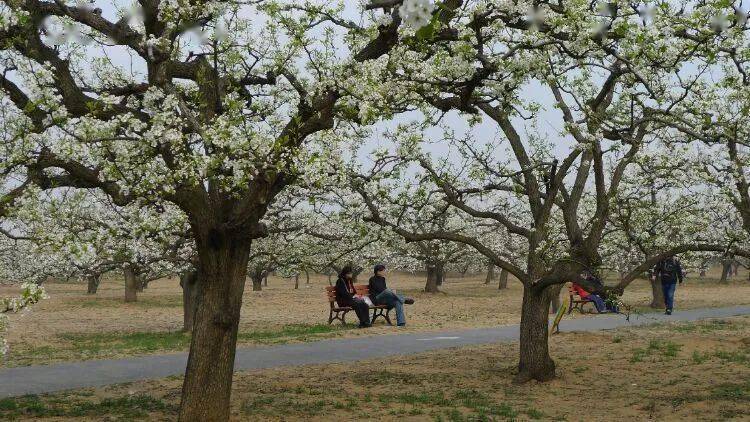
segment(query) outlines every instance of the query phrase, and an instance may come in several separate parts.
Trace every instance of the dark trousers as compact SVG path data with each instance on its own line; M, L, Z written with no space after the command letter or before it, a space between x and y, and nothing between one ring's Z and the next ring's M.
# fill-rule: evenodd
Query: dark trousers
M358 298L353 298L351 306L355 312L360 322L360 326L365 325L370 325L369 312L369 307L366 302L362 299Z
M674 296L677 283L676 281L666 281L662 280L662 288L664 297L665 305L666 310L672 310L674 303Z

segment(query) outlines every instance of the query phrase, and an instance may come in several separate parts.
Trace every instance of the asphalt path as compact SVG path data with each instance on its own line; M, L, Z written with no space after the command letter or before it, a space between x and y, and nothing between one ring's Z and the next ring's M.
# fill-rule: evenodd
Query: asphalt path
M268 347L240 348L236 352L235 370L239 371L301 365L348 362L399 355L407 355L447 348L517 341L519 333L518 325L489 328L408 333L328 340ZM0 369L0 398L32 394L38 394L160 378L184 374L188 353L175 353L106 360L98 360ZM593 315L588 317L561 321L561 332L606 330L624 327L640 326L669 321L694 321L703 319L750 315L750 306L723 307L677 311L673 315L647 314L631 315L629 322L623 315Z

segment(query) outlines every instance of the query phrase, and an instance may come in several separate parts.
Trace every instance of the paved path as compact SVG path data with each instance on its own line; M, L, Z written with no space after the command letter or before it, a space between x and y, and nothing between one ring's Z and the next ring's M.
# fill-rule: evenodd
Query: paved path
M503 326L492 328L399 334L328 340L306 343L257 348L243 348L237 350L235 369L240 370L261 369L282 366L344 362L395 355L405 355L453 347L517 341L519 326ZM28 394L36 394L151 379L183 374L187 357L187 353L178 353L111 360L97 360L37 366L0 369L0 398ZM628 323L623 316L606 315L562 321L561 331L592 331L650 324L667 321L692 321L708 318L720 318L750 314L750 306L730 307L678 311L669 317L657 314L634 315Z

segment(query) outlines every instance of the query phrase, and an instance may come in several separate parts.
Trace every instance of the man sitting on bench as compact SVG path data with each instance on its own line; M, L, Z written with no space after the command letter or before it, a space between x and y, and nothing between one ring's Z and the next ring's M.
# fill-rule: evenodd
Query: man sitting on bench
M385 265L379 264L374 267L375 275L369 279L369 289L370 297L375 305L385 305L396 309L397 326L405 326L405 316L403 308L403 304L413 304L414 300L410 298L405 298L398 294L387 288L385 277Z
M350 307L354 310L358 317L360 322L359 327L362 328L371 327L369 316L369 305L362 298L357 296L353 281L353 269L349 266L345 266L340 273L335 286L336 297L336 301L339 307Z
M581 286L575 283L572 283L573 290L579 295L582 300L587 300L593 303L599 313L603 313L607 311L617 313L617 308L611 305L606 303L604 299L597 293L590 293ZM585 278L590 281L603 287L600 280L591 275L584 275Z

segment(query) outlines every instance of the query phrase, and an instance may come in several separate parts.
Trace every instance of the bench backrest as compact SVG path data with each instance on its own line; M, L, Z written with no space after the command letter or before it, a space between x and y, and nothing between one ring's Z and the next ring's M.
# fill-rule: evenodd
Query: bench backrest
M332 304L335 302L336 297L335 286L326 286L325 288L329 302ZM358 295L362 295L364 296L369 295L369 285L355 285L355 290Z

